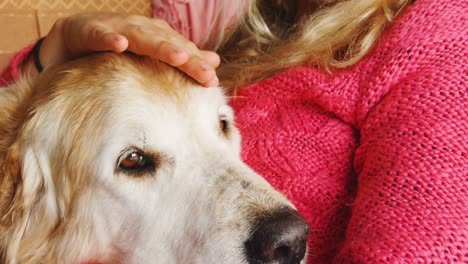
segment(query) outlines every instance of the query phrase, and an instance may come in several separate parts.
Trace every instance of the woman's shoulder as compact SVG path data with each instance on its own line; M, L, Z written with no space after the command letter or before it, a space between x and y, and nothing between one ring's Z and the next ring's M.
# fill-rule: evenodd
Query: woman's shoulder
M466 41L468 29L467 25L468 17L468 1L448 0L439 1L423 0L418 0L412 5L398 18L394 22L389 29L387 33L383 38L383 42L388 42L387 46L399 47L404 46L411 47L418 46L422 49L430 50L439 45L441 41L446 42L451 42Z

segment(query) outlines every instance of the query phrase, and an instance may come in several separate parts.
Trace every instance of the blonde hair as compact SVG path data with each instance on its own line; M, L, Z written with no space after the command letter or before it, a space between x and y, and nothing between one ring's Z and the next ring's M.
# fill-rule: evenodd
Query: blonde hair
M244 11L217 49L222 58L223 62L218 72L222 85L231 89L236 89L265 78L296 65L306 65L321 68L330 71L336 68L349 67L357 62L368 53L378 40L381 34L391 21L407 6L414 1L408 0L320 0L325 3L302 18L300 24L297 15L298 7L296 1L286 0L253 0L247 2Z

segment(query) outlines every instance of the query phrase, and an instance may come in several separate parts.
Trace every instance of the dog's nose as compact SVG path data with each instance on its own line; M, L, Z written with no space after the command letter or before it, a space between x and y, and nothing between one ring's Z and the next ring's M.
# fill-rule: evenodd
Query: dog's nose
M285 208L262 220L254 230L250 237L245 244L245 251L250 264L299 264L304 257L306 250L306 246L307 240L310 234L310 227L302 217L293 209Z

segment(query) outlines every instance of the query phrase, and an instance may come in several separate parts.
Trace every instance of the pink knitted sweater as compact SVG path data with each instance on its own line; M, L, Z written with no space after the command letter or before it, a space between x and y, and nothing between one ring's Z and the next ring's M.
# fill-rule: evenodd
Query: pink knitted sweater
M308 263L468 263L468 76L468 0L418 0L401 15L387 31L373 52L353 67L330 74L306 67L297 67L254 85L244 88L232 102L237 114L237 122L243 137L243 157L248 164L291 199L312 226L312 233L309 243Z
M468 47L468 0L418 0L397 19L371 54L353 67L330 75L310 68L298 67L241 90L238 98L232 101L243 138L243 157L246 162L292 200L311 225L312 233L309 243L309 263L468 263Z

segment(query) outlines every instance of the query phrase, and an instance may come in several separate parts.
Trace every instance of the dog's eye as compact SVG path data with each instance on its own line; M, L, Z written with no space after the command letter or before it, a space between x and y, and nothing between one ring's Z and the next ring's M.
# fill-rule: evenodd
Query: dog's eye
M134 150L124 155L120 162L119 167L122 170L131 173L137 173L141 172L154 170L155 168L154 160L140 151L136 151Z
M219 120L219 127L221 131L225 134L229 132L230 126L229 121L225 118L221 117Z

